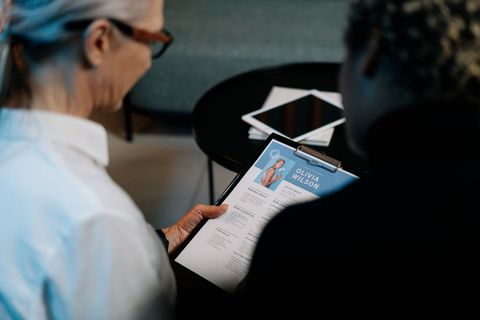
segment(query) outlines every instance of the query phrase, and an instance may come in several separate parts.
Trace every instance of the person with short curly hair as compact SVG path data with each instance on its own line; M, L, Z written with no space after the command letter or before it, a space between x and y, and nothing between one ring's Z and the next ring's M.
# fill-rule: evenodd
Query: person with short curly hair
M460 94L476 101L480 100L480 92L476 89L480 84L480 56L476 50L480 47L480 22L474 18L480 14L480 1L396 1L383 1L357 2L350 17L350 22L346 35L346 43L351 50L355 50L366 44L372 29L377 31L379 45L384 53L390 58L403 85L411 90L414 94L423 95L428 95L432 98L445 97L454 97Z
M452 312L457 317L469 312L478 313L476 299L470 294L479 286L477 253L480 240L479 197L480 183L480 1L452 0L357 0L352 4L345 38L347 49L339 80L345 111L347 136L352 149L370 162L370 172L342 190L314 201L286 208L269 222L260 237L253 256L249 273L240 290L245 308L270 317L293 315L299 319L329 317L342 318L443 317Z

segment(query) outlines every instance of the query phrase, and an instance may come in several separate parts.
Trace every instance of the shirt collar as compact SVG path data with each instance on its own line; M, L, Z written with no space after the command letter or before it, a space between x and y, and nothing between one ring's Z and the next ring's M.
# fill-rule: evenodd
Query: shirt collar
M73 116L49 111L6 108L0 109L0 139L21 139L50 141L66 145L75 149L87 156L102 166L107 166L109 161L108 152L107 132L103 126L90 120Z

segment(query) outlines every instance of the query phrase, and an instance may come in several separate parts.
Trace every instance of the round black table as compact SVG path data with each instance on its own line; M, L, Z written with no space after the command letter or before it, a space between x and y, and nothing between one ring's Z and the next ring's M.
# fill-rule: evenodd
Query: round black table
M193 126L194 136L199 147L209 158L210 197L213 201L212 160L232 171L239 172L252 160L259 154L263 141L249 139L248 132L250 126L241 119L242 115L260 108L263 104L273 86L307 89L317 89L323 91L338 91L337 82L340 65L336 63L296 63L267 68L259 69L237 75L218 84L206 92L198 101L193 112ZM313 147L329 156L341 160L343 168L360 176L367 170L365 161L353 154L346 143L344 125L336 126L330 145L326 147Z

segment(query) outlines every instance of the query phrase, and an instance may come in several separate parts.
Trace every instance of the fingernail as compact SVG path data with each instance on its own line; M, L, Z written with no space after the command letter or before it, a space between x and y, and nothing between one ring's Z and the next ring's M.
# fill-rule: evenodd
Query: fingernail
M229 206L228 204L223 204L219 207L222 208L223 212L227 211L227 210Z

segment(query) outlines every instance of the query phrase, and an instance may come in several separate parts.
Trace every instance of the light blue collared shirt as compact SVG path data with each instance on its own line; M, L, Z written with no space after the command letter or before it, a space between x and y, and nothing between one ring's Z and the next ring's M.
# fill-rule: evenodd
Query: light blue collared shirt
M151 316L164 319L172 316L176 290L173 274L165 248L132 200L109 176L104 168L108 163L107 133L101 125L85 119L46 111L11 109L0 109L0 319L134 319Z

